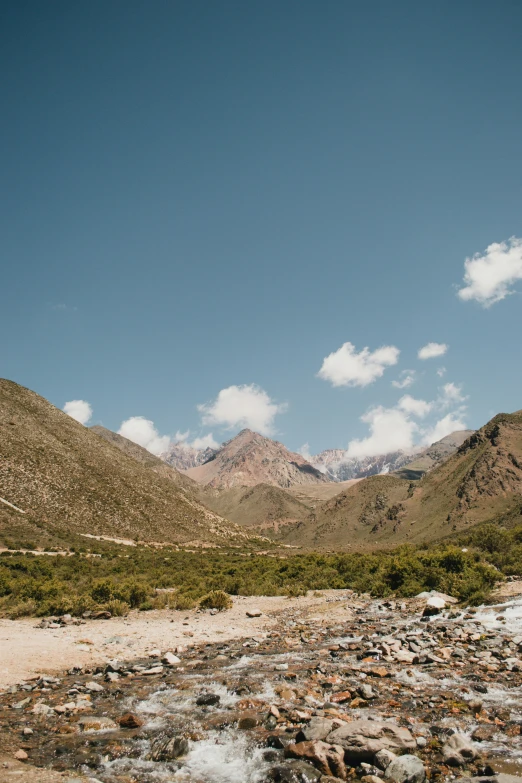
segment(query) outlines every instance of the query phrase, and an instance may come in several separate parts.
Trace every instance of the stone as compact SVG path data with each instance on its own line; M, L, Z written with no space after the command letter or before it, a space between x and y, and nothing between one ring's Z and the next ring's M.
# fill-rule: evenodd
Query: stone
M464 766L478 757L478 753L469 739L461 734L455 733L449 737L443 746L442 751L443 761L449 766L457 767Z
M22 710L31 703L32 697L30 696L12 705L11 706L12 709L17 710Z
M322 742L331 733L334 727L334 720L318 717L313 717L309 722L309 723L301 728L296 737L296 742L321 740Z
M173 737L160 737L152 743L151 750L149 756L150 760L157 762L163 762L176 759L187 754L189 747L189 742L187 738L182 735Z
M383 749L374 755L373 763L381 770L386 770L387 768L396 757L396 754L386 749Z
M304 761L309 761L325 775L337 777L344 779L346 776L346 768L344 762L344 751L340 746L330 745L321 741L305 741L294 744L288 745L285 751L285 758L293 758Z
M439 614L446 606L446 602L443 598L436 596L432 596L427 599L422 615L426 617L433 616Z
M257 608L253 608L246 611L246 616L250 618L254 618L262 616L262 612L258 609Z
M270 769L268 773L268 780L278 783L318 783L321 777L321 773L312 765L306 762L294 760L289 760L284 764L279 765Z
M258 717L255 712L250 712L242 715L238 721L238 729L243 730L250 730L255 728L260 722Z
M196 698L196 705L201 706L215 706L219 704L220 700L220 696L216 694L209 693L203 694Z
M350 691L346 690L344 691L340 691L333 694L329 697L329 702L336 704L340 703L341 704L351 700L352 696Z
M138 728L142 726L144 722L143 720L133 713L129 712L120 717L118 721L120 727L124 728L133 729Z
M167 665L172 666L176 665L181 663L181 659L173 653L171 652L166 652L162 659L162 662Z
M151 676L161 674L163 673L163 666L160 665L158 666L151 667L140 672L142 675Z
M376 694L370 684L362 684L356 689L360 697L366 700L370 700L376 698Z
M24 750L20 749L14 753L14 758L18 760L19 761L24 761L28 759L28 755Z
M116 723L110 718L103 716L83 716L78 721L78 726L81 731L90 732L99 732L116 730L118 727Z
M350 723L346 723L329 734L326 739L328 743L341 746L345 752L345 760L351 763L372 762L375 755L384 749L394 752L415 749L416 745L415 740L408 729L402 728L392 723L380 721L356 720Z
M37 703L31 711L33 714L38 715L46 716L54 713L54 708L49 705L42 703Z
M102 685L94 681L90 681L85 684L85 688L90 692L103 692L105 689Z
M424 783L426 776L424 765L420 759L416 756L407 754L396 758L388 765L385 771L385 779L398 783Z
M490 741L497 732L498 728L497 726L485 725L481 725L475 729L471 735L472 739L477 742L481 742Z

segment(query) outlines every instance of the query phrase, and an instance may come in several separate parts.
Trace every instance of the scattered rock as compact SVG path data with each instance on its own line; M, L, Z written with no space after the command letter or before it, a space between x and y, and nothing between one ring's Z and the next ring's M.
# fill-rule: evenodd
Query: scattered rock
M342 778L343 780L346 776L346 769L344 761L344 754L343 750L340 746L330 745L321 741L307 741L288 745L285 751L285 757L292 758L313 763L324 775Z
M185 755L189 749L189 742L187 738L183 736L177 736L173 737L160 737L152 743L151 751L149 755L150 760L157 762L163 762L173 760Z
M339 745L345 750L345 760L350 763L371 762L376 754L385 749L393 752L414 749L416 745L415 740L409 731L392 723L379 721L356 720L350 723L346 723L329 734L326 739L330 744Z
M448 766L457 767L465 766L468 762L472 761L478 757L478 753L469 739L461 734L455 733L446 741L442 749L443 760Z
M172 652L166 652L162 659L163 663L170 666L174 666L181 663L181 659Z
M388 765L385 771L385 778L396 783L423 783L426 777L425 768L422 762L417 756L411 755L404 755L396 758Z
M143 720L133 713L130 712L123 715L118 721L120 727L124 728L133 729L141 727L144 723Z

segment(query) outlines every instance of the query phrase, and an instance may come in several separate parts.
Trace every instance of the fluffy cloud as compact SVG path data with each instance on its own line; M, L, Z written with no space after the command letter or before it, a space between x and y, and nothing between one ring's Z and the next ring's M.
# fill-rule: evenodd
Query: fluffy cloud
M123 436L143 447L153 454L158 455L165 451L169 445L170 441L169 436L160 436L153 422L141 416L135 416L123 421L117 433Z
M446 373L446 367L442 366L443 367L438 368L436 372L438 376L442 378Z
M419 426L411 419L409 414L397 408L385 408L380 405L369 410L360 419L369 425L370 435L363 439L355 439L350 441L344 458L359 458L384 454L400 450L409 451L413 450L414 438Z
M463 419L462 413L448 413L448 414L436 422L434 426L423 433L422 442L423 445L430 445L446 436L454 431L466 429L466 425Z
M394 407L386 408L382 406L371 407L360 419L369 425L370 434L365 438L351 440L343 459L370 457L400 451L413 452L440 439L454 431L465 429L464 419L466 407L462 404L465 398L460 387L453 383L444 384L438 398L431 402L415 398L410 395L404 395ZM438 419L432 419L429 425L421 425L418 420L423 419L431 413L440 415ZM450 412L442 415L449 406L455 408Z
M93 411L92 407L87 401L81 400L71 400L73 401L66 402L63 408L64 412L80 423L86 425L92 417Z
M405 395L400 399L397 407L404 412L421 418L425 417L433 408L433 404L424 400L414 398L409 395Z
M400 373L399 379L392 381L392 385L396 388L402 389L410 387L416 380L416 372L413 370L405 370Z
M264 435L271 435L274 431L274 420L276 415L282 413L287 409L287 404L276 404L263 389L254 384L248 385L234 385L221 390L215 400L198 406L203 424L210 426L221 426L227 429L233 429L237 427L250 428Z
M522 239L513 237L506 241L489 245L483 255L477 254L470 258L466 258L464 265L464 286L458 290L458 295L463 301L475 300L485 307L489 307L514 292L510 290L515 282L522 279Z
M363 387L372 383L384 374L385 368L397 364L400 350L393 346L384 346L372 352L366 347L357 353L354 345L347 341L336 351L332 353L323 360L322 366L318 373L319 377L330 382L334 387L341 386L359 386Z
M425 360L438 357L443 355L448 351L448 346L445 344L433 342L430 342L418 351L418 359Z
M194 448L199 450L208 449L206 448L216 449L219 447L219 443L215 440L212 433L206 435L201 437L197 437L189 444Z
M452 405L463 402L466 398L462 393L462 387L451 382L445 384L442 388L440 399L441 404L445 406Z

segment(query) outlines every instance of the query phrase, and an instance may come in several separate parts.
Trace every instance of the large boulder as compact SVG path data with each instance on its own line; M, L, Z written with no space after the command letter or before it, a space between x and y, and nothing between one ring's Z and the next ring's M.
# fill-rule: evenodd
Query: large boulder
M467 763L476 759L479 755L470 739L461 734L455 733L448 738L442 749L443 760L449 766L458 767L465 766Z
M346 768L344 762L344 751L340 746L330 745L321 741L305 741L294 744L290 744L285 750L285 757L311 762L315 767L321 771L323 775L336 777L344 779L346 775Z
M414 738L408 729L402 728L392 723L380 721L356 720L350 723L346 723L329 733L326 740L329 744L342 746L345 754L345 761L350 763L373 762L374 756L382 750L389 750L393 752L401 752L415 749L416 743Z
M333 720L320 717L312 717L308 724L302 727L296 737L297 742L306 741L325 740L328 735L334 730L334 722Z
M413 755L403 755L393 760L386 769L385 774L385 778L396 783L424 783L426 776L424 765L418 757Z

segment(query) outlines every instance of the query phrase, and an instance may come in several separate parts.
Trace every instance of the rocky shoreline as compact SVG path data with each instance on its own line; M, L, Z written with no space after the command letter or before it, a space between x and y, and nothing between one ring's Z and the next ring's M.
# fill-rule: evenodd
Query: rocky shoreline
M62 676L43 676L14 686L0 696L0 752L6 760L0 768L0 781L19 779L24 769L54 770L65 782L84 779L110 783L329 783L360 778L365 783L423 783L424 779L447 781L458 778L522 775L522 603L518 597L490 609L464 611L435 595L401 603L373 601L345 591L333 599L346 608L346 620L328 623L298 608L284 610L271 630L239 640L150 652L147 658L74 669Z

